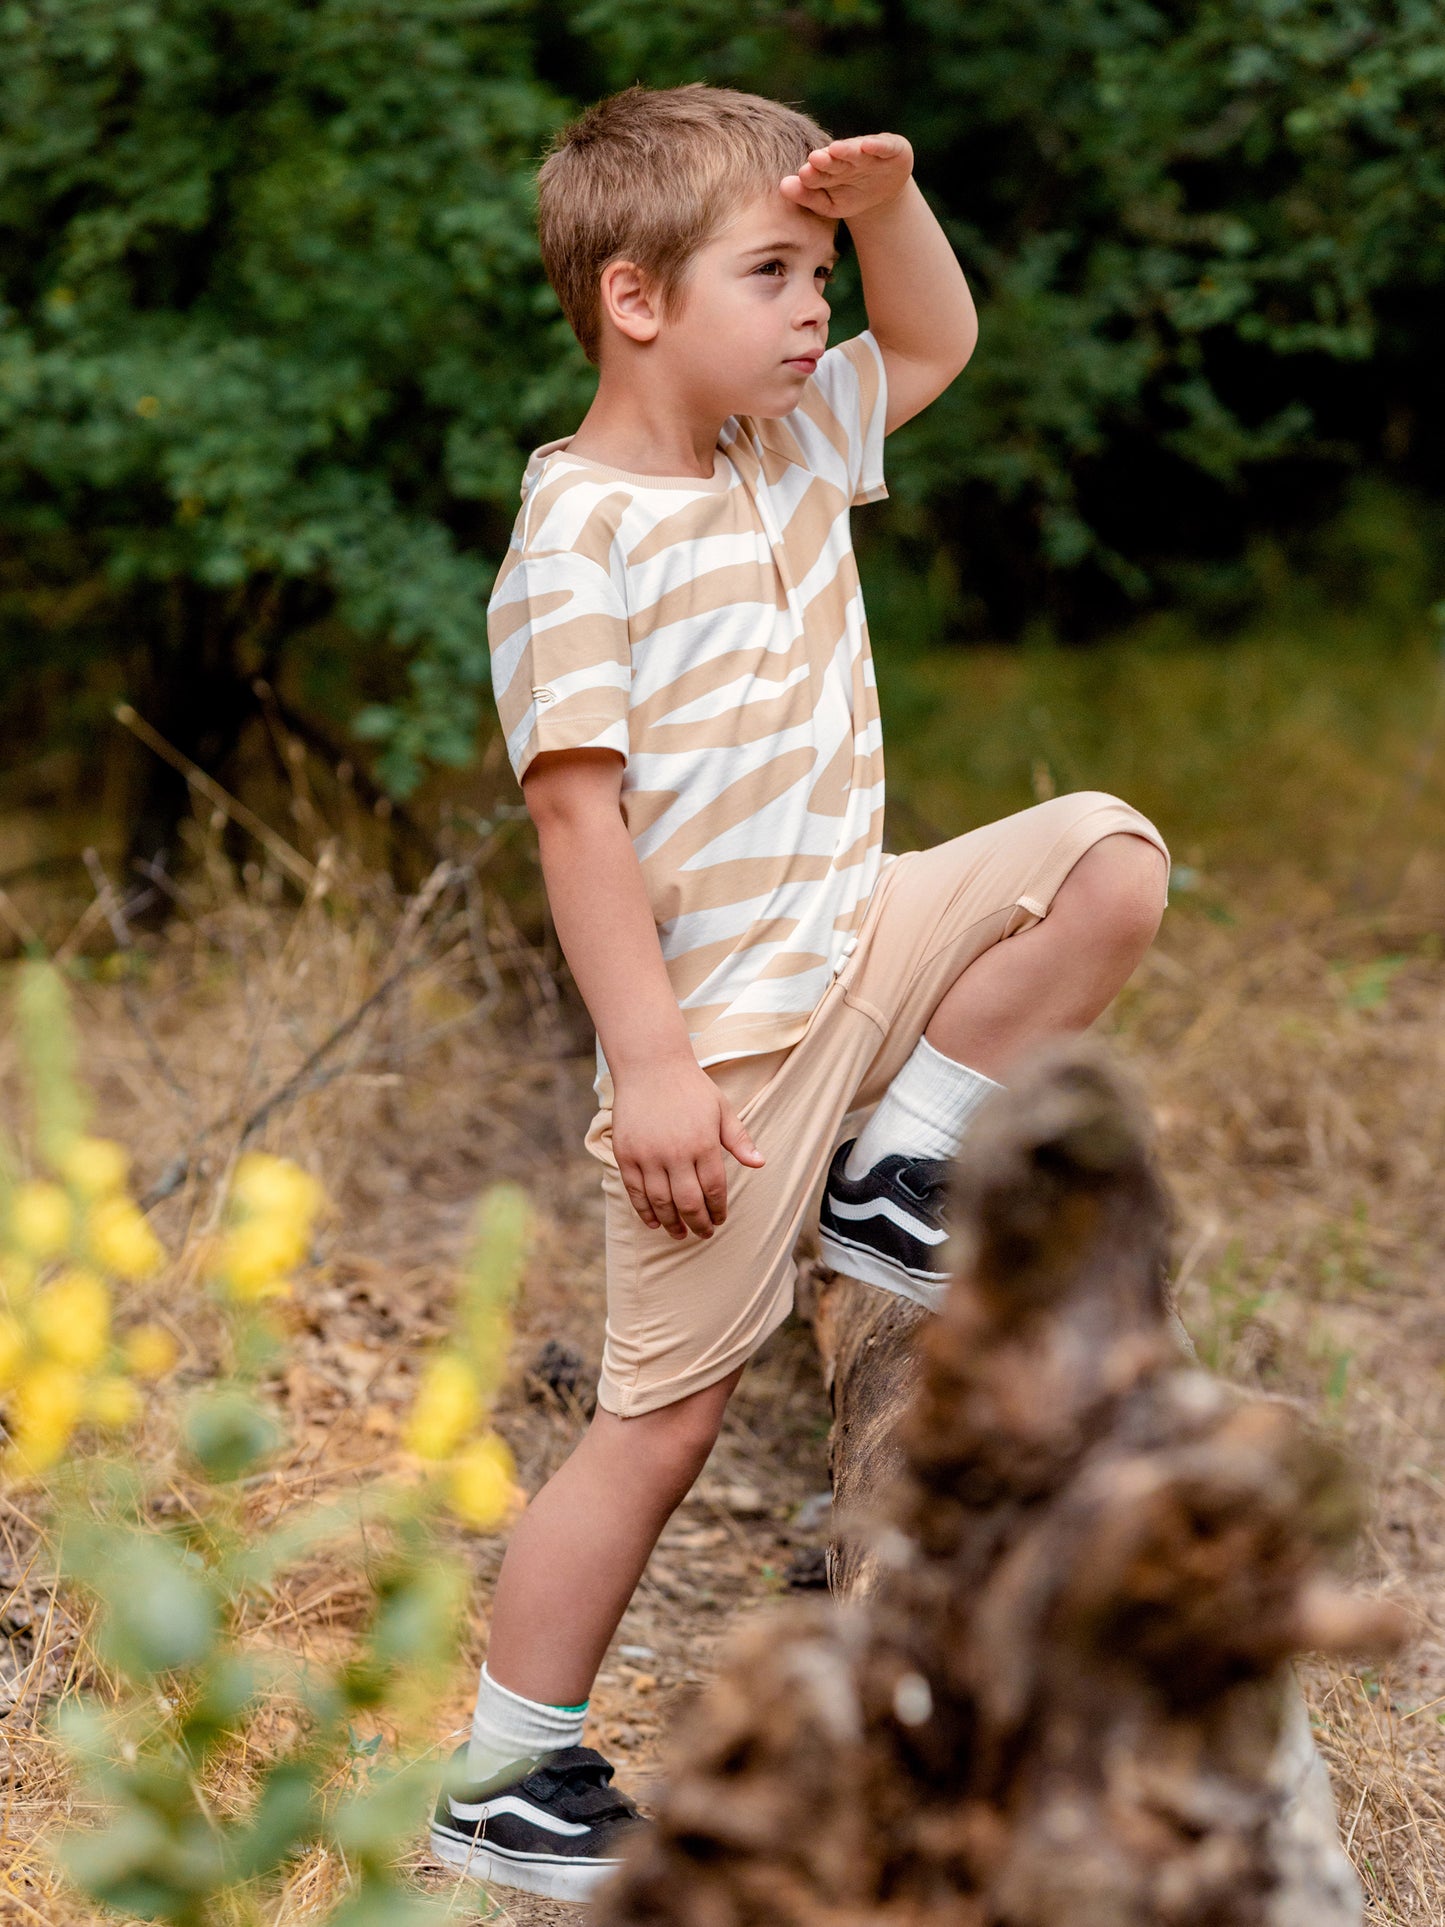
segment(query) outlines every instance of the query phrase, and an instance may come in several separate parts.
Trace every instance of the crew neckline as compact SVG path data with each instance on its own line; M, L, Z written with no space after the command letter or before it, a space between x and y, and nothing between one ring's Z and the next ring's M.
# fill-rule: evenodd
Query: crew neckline
M656 475L627 470L598 461L584 454L573 454L570 450L570 438L566 437L536 450L539 464L555 457L604 477L640 486L671 490L691 490L699 492L720 492L730 485L731 467L721 445L715 445L713 474L709 477Z

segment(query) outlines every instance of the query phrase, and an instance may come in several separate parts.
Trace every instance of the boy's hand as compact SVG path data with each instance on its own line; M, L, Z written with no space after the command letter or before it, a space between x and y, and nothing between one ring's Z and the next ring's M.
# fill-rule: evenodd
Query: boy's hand
M649 1228L663 1228L675 1239L685 1239L688 1228L705 1240L726 1217L727 1183L722 1154L727 1149L739 1162L757 1168L765 1162L730 1104L700 1066L667 1062L630 1068L623 1076L613 1072L612 1145L618 1169L634 1209Z
M798 173L784 177L780 184L783 195L828 219L850 219L895 198L907 185L913 170L912 145L903 137L889 132L831 142L827 147L812 151Z

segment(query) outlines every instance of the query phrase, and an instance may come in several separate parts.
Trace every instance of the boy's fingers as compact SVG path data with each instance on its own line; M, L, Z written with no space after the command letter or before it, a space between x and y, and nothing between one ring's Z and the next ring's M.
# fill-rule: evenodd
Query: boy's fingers
M727 1180L719 1150L706 1155L696 1167L704 1198L713 1223L718 1226L725 1221L727 1205Z
M712 1219L694 1168L690 1166L676 1168L671 1175L671 1186L674 1205L684 1224L702 1238L711 1237L713 1230Z
M644 1172L644 1185L646 1197L661 1228L674 1237L685 1237L686 1233L676 1210L667 1173L662 1167L656 1167Z
M659 1228L659 1222L648 1200L639 1167L619 1165L619 1173L632 1206L642 1221L650 1228Z
M724 1102L721 1111L719 1129L719 1135L722 1146L741 1163L757 1168L763 1166L766 1160L754 1143L735 1111Z

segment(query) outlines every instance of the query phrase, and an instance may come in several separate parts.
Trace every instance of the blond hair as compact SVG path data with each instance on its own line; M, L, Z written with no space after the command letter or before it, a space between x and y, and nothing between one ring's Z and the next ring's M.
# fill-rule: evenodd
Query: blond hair
M589 360L599 359L601 272L613 260L630 259L650 278L666 313L674 311L691 259L749 202L798 170L811 150L828 145L829 135L806 114L764 97L696 83L659 91L637 85L598 102L557 136L538 176L539 230L543 263L559 301Z

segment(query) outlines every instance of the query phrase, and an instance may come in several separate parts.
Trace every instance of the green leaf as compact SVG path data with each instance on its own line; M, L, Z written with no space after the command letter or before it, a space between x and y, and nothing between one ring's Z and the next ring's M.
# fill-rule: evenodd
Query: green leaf
M241 1727L258 1696L262 1684L260 1668L238 1654L222 1654L207 1671L202 1681L200 1691L186 1713L182 1727L182 1741L193 1755L202 1756Z
M385 1867L423 1820L436 1791L436 1769L430 1761L420 1761L400 1771L377 1771L364 1792L342 1803L332 1820L331 1833L348 1858L376 1867Z
M17 1015L39 1148L53 1168L70 1142L84 1127L86 1106L76 1074L74 1039L65 987L57 970L47 962L31 961L22 965L18 974Z
M466 1578L458 1565L435 1556L417 1566L391 1574L379 1586L380 1597L370 1643L380 1665L389 1668L432 1670L447 1663L454 1647L460 1614L466 1591Z
M1340 971L1345 990L1345 1000L1350 1007L1359 1010L1373 1010L1382 1007L1387 1001L1392 983L1397 974L1410 960L1407 956L1396 955L1374 960L1368 964Z
M280 1431L274 1419L253 1398L236 1387L230 1386L198 1395L191 1402L184 1420L184 1440L187 1448L207 1477L219 1483L232 1482L249 1472L274 1451L280 1442Z
M102 1603L100 1646L102 1656L136 1681L175 1668L199 1666L211 1653L219 1625L218 1601L206 1570L163 1535L135 1533L113 1550L92 1584Z
M284 1761L270 1768L263 1777L257 1798L247 1822L233 1833L227 1844L227 1875L230 1883L243 1882L279 1868L315 1836L319 1825L320 1805L317 1787L320 1763L314 1759Z
M432 1927L450 1917L445 1901L424 1896L397 1880L372 1878L364 1882L327 1917L327 1927ZM483 1900L485 1910L478 1917L483 1920L500 1918L489 1901Z
M198 1899L216 1891L227 1878L216 1834L191 1797L188 1809L178 1815L167 1814L138 1799L127 1802L107 1827L96 1832L70 1832L60 1844L60 1858L69 1877L86 1893L125 1916L186 1921L196 1919Z
M462 1280L461 1329L486 1402L489 1406L505 1374L510 1336L509 1314L520 1285L533 1233L532 1212L525 1192L514 1184L500 1184L490 1187L479 1200Z

